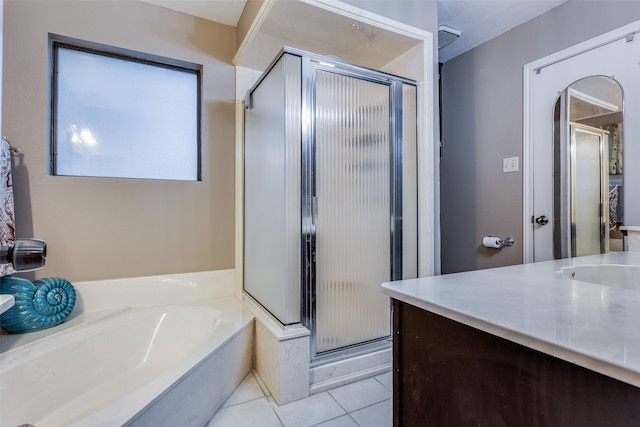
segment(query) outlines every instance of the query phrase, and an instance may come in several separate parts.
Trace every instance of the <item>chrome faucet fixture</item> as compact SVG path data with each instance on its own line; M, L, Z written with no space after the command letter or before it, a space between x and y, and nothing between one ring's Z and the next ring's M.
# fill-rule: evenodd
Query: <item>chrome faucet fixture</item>
M34 238L16 239L14 246L0 246L0 264L12 264L15 271L25 271L38 269L44 267L46 260L46 241Z

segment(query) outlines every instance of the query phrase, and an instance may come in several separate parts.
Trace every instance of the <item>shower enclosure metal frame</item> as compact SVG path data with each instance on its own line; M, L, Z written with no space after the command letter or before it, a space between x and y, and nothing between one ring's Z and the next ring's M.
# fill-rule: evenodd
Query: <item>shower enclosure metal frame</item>
M571 89L561 92L554 109L554 167L553 192L554 196L553 211L553 254L556 259L596 254L609 252L609 229L608 180L608 168L605 163L608 158L608 132L601 129L570 121L571 97ZM586 136L597 139L597 150L586 151L582 146L587 144ZM595 235L599 239L597 245L591 240ZM591 162L591 167L585 170L586 165ZM590 200L583 200L586 194ZM599 203L593 203L596 196ZM589 221L597 222L597 227ZM597 185L593 185L593 181L597 181ZM597 162L597 167L592 166Z
M388 320L390 335L318 353L316 345L317 312L316 307L316 223L319 201L316 195L317 176L316 163L316 75L318 71L337 74L379 84L389 88L389 145L390 173L389 186L390 204L389 221L390 275L387 280L417 277L417 194L403 195L403 161L407 164L410 178L417 182L417 157L403 159L403 88L412 87L414 100L417 96L416 82L411 80L347 63L340 60L285 47L250 90L245 99L245 116L253 104L253 93L281 59L288 54L299 57L301 62L300 135L300 248L301 257L300 280L297 284L289 283L284 298L294 298L299 295L299 313L278 314L271 312L285 326L299 322L311 331L311 365L319 364L390 346L392 316ZM411 249L403 248L403 197L407 197L414 212L406 215L414 224L406 228L410 235L406 238ZM412 154L417 150L417 129L413 129L414 135ZM245 254L248 244L247 221L245 217ZM245 281L245 291L253 295ZM417 117L414 117L413 126L417 127ZM406 254L406 259L403 263L403 252L412 252ZM245 269L247 272L247 259L245 255ZM247 182L245 167L245 187ZM261 303L260 298L253 297ZM263 304L267 310L271 309Z

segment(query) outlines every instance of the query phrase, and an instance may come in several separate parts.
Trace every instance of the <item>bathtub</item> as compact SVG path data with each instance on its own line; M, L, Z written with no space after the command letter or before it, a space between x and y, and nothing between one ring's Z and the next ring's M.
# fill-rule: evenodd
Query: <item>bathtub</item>
M582 265L565 267L560 270L560 273L574 280L578 281L631 290L640 290L640 266L636 265L600 264Z
M227 271L113 281L83 283L75 285L79 297L78 304L67 321L61 325L42 331L19 335L2 335L0 343L0 426L12 427L27 423L36 426L109 426L132 425L148 426L205 425L250 370L252 361L253 317L232 295L233 274Z

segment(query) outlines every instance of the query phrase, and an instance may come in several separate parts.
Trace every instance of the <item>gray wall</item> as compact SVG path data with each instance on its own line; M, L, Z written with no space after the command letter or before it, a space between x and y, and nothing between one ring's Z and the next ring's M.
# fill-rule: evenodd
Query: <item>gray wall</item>
M495 267L522 263L523 193L522 185L523 65L640 19L640 1L569 1L554 9L444 64L442 76L442 103L444 156L441 160L441 201L442 273L448 273ZM516 242L516 246L498 251L481 247L481 240L483 235L512 236ZM516 156L520 158L520 173L502 173L502 158Z
M235 51L235 29L230 27L139 1L24 1L6 0L4 6L3 131L10 141L24 153L14 161L14 193L16 208L16 233L18 237L34 236L48 240L48 266L36 272L35 277L56 276L78 281L234 268L235 187L234 68L231 62ZM202 182L48 176L48 80L48 32L202 64Z

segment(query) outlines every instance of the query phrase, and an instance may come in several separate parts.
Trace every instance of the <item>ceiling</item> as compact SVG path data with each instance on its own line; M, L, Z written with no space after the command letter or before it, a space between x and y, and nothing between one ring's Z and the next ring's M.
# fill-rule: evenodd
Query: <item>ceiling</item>
M241 15L247 0L142 0L144 1L169 8L174 10L235 27Z
M490 40L511 29L540 15L565 2L567 0L438 0L438 23L461 31L461 36L455 41L439 50L439 62L445 62L485 42Z
M567 0L438 0L438 19L439 25L444 25L461 31L461 37L439 51L439 62L445 62L521 24L542 14ZM143 0L148 2L231 26L236 26L243 10L246 0Z

